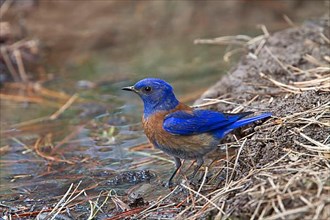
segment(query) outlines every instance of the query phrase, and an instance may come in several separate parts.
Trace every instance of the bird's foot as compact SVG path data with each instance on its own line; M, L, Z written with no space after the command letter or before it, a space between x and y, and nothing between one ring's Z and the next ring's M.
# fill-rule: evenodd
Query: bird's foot
M201 182L199 180L202 178L198 178L199 174L197 174L197 171L194 171L194 173L190 175L189 175L187 179L191 182L198 180L197 181L197 182Z
M199 186L199 181L196 179L189 179L188 182L191 187L195 188Z
M206 177L203 175L196 174L195 176L190 176L188 180L189 180L189 183L194 186L198 186L202 184L204 180L206 183L209 179L209 176L206 176ZM205 181L204 179L205 177Z

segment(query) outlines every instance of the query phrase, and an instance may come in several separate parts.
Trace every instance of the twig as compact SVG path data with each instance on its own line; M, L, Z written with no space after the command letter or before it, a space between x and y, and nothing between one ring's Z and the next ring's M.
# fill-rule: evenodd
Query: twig
M208 167L205 167L205 172L204 173L202 182L197 192L200 193L201 190L205 183L207 174L208 172ZM195 198L197 198L197 193L196 196Z
M79 96L78 94L74 94L64 105L49 117L50 120L54 120L58 118L60 114L61 115L67 108L69 108L73 103Z
M179 184L190 191L194 193L202 198L208 202L206 203L210 203L211 204L221 212L224 214L226 213L217 205L206 197L198 192L183 184Z
M25 70L23 62L20 51L17 49L16 48L13 52L13 56L14 55L17 62L19 73L21 78L23 82L28 82L28 77Z

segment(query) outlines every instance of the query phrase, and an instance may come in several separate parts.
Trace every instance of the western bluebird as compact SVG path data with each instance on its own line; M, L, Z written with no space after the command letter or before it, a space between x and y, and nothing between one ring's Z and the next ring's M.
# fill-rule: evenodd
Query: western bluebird
M229 114L208 110L198 109L194 109L178 101L170 84L160 79L152 78L147 78L138 82L133 86L123 88L123 90L133 91L140 96L144 103L144 112L142 120L145 134L153 145L157 148L174 157L176 167L167 184L171 185L173 178L181 166L181 159L196 159L197 165L192 175L193 178L204 162L203 156L215 149L218 145L220 140L233 130L258 120L264 119L270 117L272 113L265 113L249 118L243 118L253 112L249 112L234 114Z

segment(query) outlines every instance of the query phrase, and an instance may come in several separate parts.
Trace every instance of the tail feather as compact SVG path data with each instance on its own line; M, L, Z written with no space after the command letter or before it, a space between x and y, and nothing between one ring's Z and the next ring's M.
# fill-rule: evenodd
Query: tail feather
M238 120L232 124L231 124L227 127L225 127L221 129L217 130L214 132L215 136L216 137L221 139L222 138L235 129L246 125L256 121L259 120L267 118L271 116L273 114L271 113L264 113L253 117L247 118L245 118Z
M258 120L264 119L269 117L273 114L269 113L264 113L253 117L241 119L237 121L228 127L231 129L235 129L246 125Z

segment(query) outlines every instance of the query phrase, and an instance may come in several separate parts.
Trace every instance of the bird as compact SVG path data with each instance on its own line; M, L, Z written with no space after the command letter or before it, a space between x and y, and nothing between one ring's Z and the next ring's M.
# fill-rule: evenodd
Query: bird
M188 160L196 160L196 166L190 178L194 177L203 164L205 155L216 149L221 140L229 133L238 128L247 125L256 121L271 117L272 113L268 112L260 114L256 116L244 118L254 112L246 112L234 114L224 113L216 111L204 109L196 109L178 101L174 93L172 86L164 80L156 78L144 78L136 83L135 85L121 88L124 90L133 92L140 96L144 104L144 108L143 112L142 121L144 132L149 140L156 148L161 150L174 158L175 168L167 183L168 186L172 186L172 180L182 165L181 159Z

